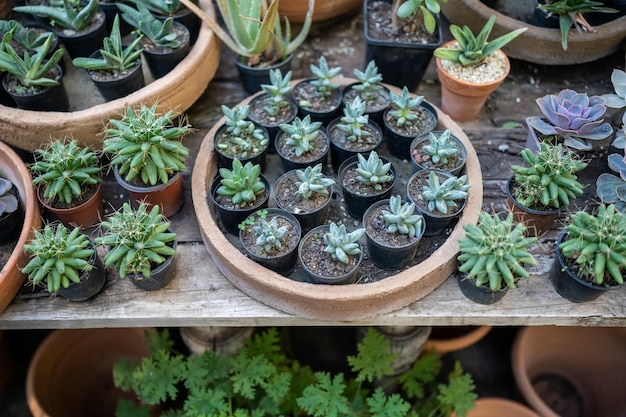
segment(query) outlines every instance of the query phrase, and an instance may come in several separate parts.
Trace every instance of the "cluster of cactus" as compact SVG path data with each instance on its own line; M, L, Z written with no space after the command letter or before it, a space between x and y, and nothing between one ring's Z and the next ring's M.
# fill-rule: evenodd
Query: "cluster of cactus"
M541 134L548 136L556 136L562 139L565 146L581 150L590 150L591 146L588 141L605 139L611 135L613 131L611 125L602 118L606 111L606 106L602 97L598 96L589 96L585 93L579 93L570 89L563 89L557 95L551 94L535 99L546 120L540 117L531 118L530 125Z
M44 184L43 197L49 201L59 201L69 205L75 200L84 195L86 187L101 183L99 161L97 155L87 147L81 147L75 139L52 141L42 148L35 151L36 161L29 167L34 175L33 184L37 185Z
M310 66L311 72L315 78L311 83L316 89L320 97L330 97L334 90L339 90L340 84L332 79L341 73L342 69L341 67L337 67L329 68L326 60L324 56L321 56L319 60L319 67L312 64Z
M418 113L413 110L417 108L423 103L424 96L411 96L406 86L404 86L402 90L402 95L399 95L393 92L390 92L391 100L391 105L388 114L395 120L395 124L399 127L406 126L412 126L417 121L419 117Z
M376 151L370 151L367 161L361 153L357 153L357 164L356 171L358 175L357 180L364 184L373 186L376 191L382 190L384 185L394 180L393 172L390 172L392 166L391 162L384 163Z
M579 211L570 216L570 223L567 227L567 239L562 242L559 247L564 257L573 259L578 267L577 277L599 285L612 285L608 282L612 279L618 284L624 284L623 274L626 269L626 215L616 209L615 204L608 205L600 204L595 215L590 214L584 211Z
M55 26L59 26L65 29L70 29L79 32L85 30L93 21L99 9L99 0L89 0L86 5L80 7L80 3L70 0L63 0L62 4L52 5L34 5L18 6L13 9L15 12L36 15L40 15L47 16L53 22Z
M10 192L13 186L13 185L10 181L4 178L0 177L0 216L6 214L15 212L17 210L19 202L16 196Z
M327 195L329 194L329 189L335 182L332 178L326 177L322 172L323 165L320 163L313 167L308 166L303 170L296 170L296 174L298 177L299 181L295 182L298 189L296 193L306 199L311 198L314 194Z
M355 68L353 71L354 76L360 82L352 86L353 89L358 92L359 97L366 102L372 100L376 95L378 91L383 89L382 83L383 79L382 74L379 73L375 61L371 60L363 72Z
M259 218L257 225L253 226L253 230L257 235L256 243L257 247L257 251L267 253L273 250L280 250L285 240L288 228L284 226L279 226L278 220L278 216L274 216L269 221L264 218Z
M28 243L24 245L24 251L32 256L22 271L33 285L43 283L47 284L48 292L53 293L58 291L61 287L66 288L72 283L80 283L80 276L85 272L91 271L94 267L90 262L96 251L91 247L91 243L87 236L80 232L80 228L76 227L70 231L62 224L57 224L54 228L48 224L41 230L35 230L33 239Z
M321 121L311 122L310 115L306 115L303 119L297 117L290 123L284 123L279 126L287 135L286 145L292 147L295 154L299 157L306 153L310 152L315 149L313 142L319 131L322 125Z
M247 119L251 109L249 105L237 105L232 109L222 104L221 109L226 118L225 124L228 135L218 139L216 146L218 150L225 154L245 159L260 153L268 146L269 140L262 129L257 127L252 121Z
M457 258L460 263L459 271L468 274L467 279L475 279L476 286L488 285L493 292L506 287L515 288L515 281L519 278L528 278L529 274L522 264L537 265L536 259L527 250L528 246L536 241L537 237L525 237L526 227L521 223L514 224L513 216L510 212L503 221L497 214L491 215L484 211L479 214L479 225L469 224L464 225L465 237L460 238L459 242L461 254Z
M248 160L244 166L240 160L235 158L232 163L232 170L225 168L220 168L219 172L222 178L220 184L216 192L220 195L229 197L234 205L242 207L255 201L258 195L263 193L266 187L260 176L261 168L259 164L254 164Z
M408 202L402 205L402 200L400 196L391 196L389 202L389 210L382 210L381 213L386 223L388 233L399 233L412 238L419 234L423 226L423 217L419 214L415 214L415 204Z
M103 145L103 152L112 154L111 165L119 165L119 172L128 183L138 176L144 184L156 185L158 181L166 184L175 173L186 170L185 161L189 154L189 149L181 143L180 139L190 131L190 127L183 118L178 125L173 125L173 119L177 116L173 109L161 114L156 104L149 107L143 105L137 110L131 106L127 106L125 114L121 120L110 118Z
M610 204L615 204L617 210L621 212L626 212L626 155L622 155L615 153L608 155L608 164L610 169L620 175L618 176L608 173L603 173L596 179L596 191L598 196L603 203Z
M447 213L449 207L457 207L457 201L467 198L470 185L466 184L467 178L467 174L460 177L452 176L448 177L443 183L440 184L439 177L435 171L431 170L429 174L429 181L427 186L424 186L422 195L428 204L428 210L432 212L438 211L443 214Z
M365 113L366 103L357 96L352 102L347 102L344 108L344 114L337 125L337 128L347 134L346 139L348 142L357 143L363 143L371 136L370 132L364 128L369 122L369 116Z
M356 255L361 253L361 249L358 241L365 233L365 228L360 228L348 233L344 224L338 225L332 221L329 225L329 232L324 234L323 238L325 245L324 252L329 254L333 260L336 260L345 264L349 263L349 255Z
M448 163L448 159L458 154L459 153L459 149L454 142L450 140L451 134L449 129L447 129L438 136L433 132L429 132L429 143L423 147L423 152L427 155L429 155L433 164L441 164L445 165Z
M149 212L145 203L141 203L136 210L131 209L130 203L125 202L121 209L110 215L100 223L106 234L95 239L97 244L110 247L103 259L106 266L114 266L121 278L125 278L128 274L140 275L147 279L151 276L151 270L153 266L161 264L170 256L174 256L176 251L170 244L176 240L176 234L170 230L170 222L166 220L160 212L160 206L154 205Z
M537 154L528 149L521 150L521 155L525 162L525 166L515 165L511 166L514 176L514 180L517 185L513 191L513 195L518 202L527 207L536 209L549 208L556 208L568 205L570 201L583 192L582 184L578 182L575 173L585 168L587 164L578 159L576 154L561 144L553 146L543 141Z
M267 105L262 108L271 116L277 115L280 110L286 107L289 103L286 98L291 93L292 89L290 84L292 75L291 71L287 72L284 77L279 69L275 69L269 71L270 84L262 84L261 87L268 97L265 101Z
M169 17L164 20L157 19L144 4L143 2L135 2L136 9L124 3L120 3L118 7L122 14L123 19L149 39L157 47L176 49L181 46L181 42L177 37L177 33L173 31L174 21L173 17Z

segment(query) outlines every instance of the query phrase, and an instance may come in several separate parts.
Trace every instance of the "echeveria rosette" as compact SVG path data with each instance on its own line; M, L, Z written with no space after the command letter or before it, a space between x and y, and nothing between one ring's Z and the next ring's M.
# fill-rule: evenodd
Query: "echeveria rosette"
M601 95L605 102L606 107L616 109L626 109L626 72L618 69L614 69L611 76L611 80L615 93ZM622 115L622 128L616 131L616 136L611 145L617 148L622 149L626 148L626 111Z
M608 164L611 170L619 174L619 176L608 173L603 173L596 179L596 192L601 201L606 204L615 204L617 210L621 212L626 212L626 156L616 153L608 155Z
M532 127L544 135L551 136L555 135L563 139L565 145L575 149L588 150L592 148L588 141L606 139L614 131L609 123L605 123L602 117L606 111L604 100L599 96L589 96L585 93L579 93L570 89L563 89L558 95L550 94L535 100L547 120L537 117L533 118L530 123Z

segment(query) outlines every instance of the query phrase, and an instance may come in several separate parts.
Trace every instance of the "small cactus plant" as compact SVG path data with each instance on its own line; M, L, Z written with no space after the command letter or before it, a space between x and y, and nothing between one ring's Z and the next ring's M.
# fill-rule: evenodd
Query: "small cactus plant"
M329 232L325 233L323 237L324 242L326 245L324 252L329 254L333 259L345 264L349 263L349 256L360 254L361 250L358 240L365 234L365 228L360 228L348 233L344 224L338 225L332 221L329 226Z
M229 197L234 205L242 207L255 201L258 195L262 194L265 190L265 185L260 176L261 169L260 165L247 162L244 166L238 159L234 159L232 165L232 170L225 168L221 168L219 172L222 178L221 183L216 192L220 195Z
M457 207L457 201L467 198L470 185L466 184L467 178L467 174L460 177L451 176L442 183L440 183L439 177L435 171L431 170L429 174L429 180L428 185L424 187L422 195L427 202L429 211L435 213L435 210L445 215L448 211L448 207Z
M286 123L279 125L280 129L285 132L288 136L286 141L286 145L292 147L295 155L299 157L306 153L313 151L315 149L313 141L319 130L322 125L322 122L311 122L311 117L308 115L301 119L297 117L290 123Z
M255 123L247 119L251 109L249 105L238 105L231 109L222 104L221 109L226 118L225 123L225 132L216 136L216 148L223 154L234 158L247 159L257 155L263 152L269 144L269 139L263 130L255 125Z
M344 110L344 114L337 125L338 129L347 134L346 139L348 142L355 143L365 143L370 139L371 134L368 130L363 128L369 123L369 116L365 112L366 103L356 96L353 101L346 103Z
M536 241L537 237L525 237L526 228L521 222L514 225L513 216L510 212L503 221L497 214L491 215L484 211L479 214L479 225L469 224L464 225L465 236L459 239L461 253L457 258L461 263L459 271L467 274L467 278L474 280L476 286L488 285L492 291L497 291L506 287L515 289L515 281L519 278L528 278L529 274L523 265L537 265L536 259L527 250L528 246Z
M266 106L264 106L264 110L271 116L277 115L280 110L288 105L289 103L286 98L291 92L292 88L290 84L292 75L291 71L287 72L284 77L279 69L275 69L269 71L270 80L270 84L262 84L261 87L263 90L269 97L265 100Z
M371 151L366 161L365 157L361 153L357 154L357 166L356 170L358 174L357 180L364 184L372 186L376 191L382 191L383 185L395 180L391 169L392 165L390 161L385 163L379 158L377 151Z
M331 178L324 176L322 172L322 164L320 163L312 167L308 166L303 170L297 170L296 173L299 180L296 184L298 188L297 193L299 195L306 199L311 198L315 193L323 195L328 195L329 189L336 182Z
M13 188L13 184L8 180L0 177L0 218L6 214L15 212L18 208L19 202L16 196L9 191Z
M420 214L415 214L415 204L408 202L402 205L402 200L400 196L390 196L389 205L390 210L383 210L381 213L386 223L388 233L397 233L406 235L410 238L415 237L422 228L423 218Z
M434 164L448 165L449 158L453 157L459 153L459 149L454 142L450 140L451 133L449 129L447 129L438 136L433 132L429 132L429 143L423 147L423 152L430 157L431 162Z

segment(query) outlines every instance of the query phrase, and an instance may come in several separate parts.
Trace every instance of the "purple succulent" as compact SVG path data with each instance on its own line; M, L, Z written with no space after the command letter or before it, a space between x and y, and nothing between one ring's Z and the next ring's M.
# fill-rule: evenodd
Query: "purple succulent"
M531 120L531 126L544 135L557 135L563 139L565 145L576 149L587 150L591 148L587 140L599 140L607 138L613 131L610 123L603 123L604 119L602 117L606 111L604 100L599 96L589 96L585 93L579 93L570 89L564 89L557 95L551 94L537 99L536 101L546 120L537 116Z
M10 193L10 191L13 185L10 181L0 177L0 216L10 213L14 212L18 207L18 201L16 196Z

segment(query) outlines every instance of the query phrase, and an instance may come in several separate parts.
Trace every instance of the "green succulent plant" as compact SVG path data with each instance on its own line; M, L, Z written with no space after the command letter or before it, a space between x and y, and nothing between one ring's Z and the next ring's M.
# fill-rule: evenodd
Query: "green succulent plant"
M216 137L216 146L219 151L228 156L241 159L248 159L263 152L269 144L269 139L264 130L256 126L248 117L251 109L249 105L237 105L232 109L222 104L221 109L226 118L224 123L226 127L224 134L221 134Z
M13 10L19 13L47 16L51 21L51 25L78 32L85 30L93 21L99 9L99 0L89 0L87 4L82 6L78 3L71 0L63 0L63 6L43 5L21 6L14 7Z
M564 257L570 259L576 264L577 270L575 274L579 278L598 285L611 285L611 280L620 285L624 283L623 275L626 268L626 214L617 210L614 204L607 205L601 204L594 215L583 211L578 211L570 216L570 223L567 227L567 237L559 246Z
M436 57L459 64L465 67L470 66L475 66L483 62L485 58L506 45L522 33L528 28L520 28L499 37L488 42L488 38L495 24L496 16L492 15L480 31L476 37L469 27L465 26L461 29L458 25L451 24L449 30L459 46L446 47L442 47L435 49L434 54Z
M177 33L173 31L174 21L171 16L162 21L156 18L142 2L136 2L136 9L124 3L118 3L118 8L122 13L122 18L133 27L135 28L155 45L159 47L165 47L175 49L181 47L181 42L177 37Z
M536 241L537 237L525 237L526 227L521 223L514 224L512 212L504 220L496 214L492 215L483 211L479 214L479 220L477 225L471 224L464 225L465 237L460 238L459 242L461 254L457 258L460 263L459 271L467 274L467 279L475 280L475 286L488 285L492 291L497 291L506 287L515 289L515 281L520 278L529 278L529 274L524 265L537 265L535 258L527 251L527 247Z
M4 34L10 32L13 34L12 40L24 48L24 50L36 52L42 48L51 32L32 27L26 27L16 20L0 20L0 33Z
M611 76L611 81L614 89L614 93L603 94L602 97L606 107L617 109L621 109L622 115L622 124L621 129L616 129L615 139L612 141L611 145L617 148L622 149L626 149L626 72L619 69L613 69Z
M282 131L286 133L287 136L286 145L292 147L293 151L299 157L315 149L313 142L319 132L323 122L311 122L310 115L306 115L303 119L297 117L290 123L284 123L279 126Z
M424 96L411 96L406 86L404 85L401 96L392 91L390 92L391 100L391 105L388 113L393 119L398 127L407 126L412 126L417 121L419 117L418 113L413 110L418 108L423 103Z
M296 193L306 199L311 198L314 194L329 195L329 189L335 182L332 178L326 177L322 172L323 165L320 163L313 167L309 166L302 170L295 170L299 180L296 184L298 188Z
M216 191L219 195L229 197L234 205L241 206L254 202L258 196L264 192L266 187L260 176L261 168L259 164L254 164L248 160L244 166L239 159L235 158L232 163L232 170L225 168L220 168L219 172L222 178L221 184Z
M29 261L21 271L27 275L29 281L34 285L42 283L47 286L48 292L53 293L57 292L61 287L66 288L73 283L80 283L80 276L84 273L92 270L93 266L90 261L95 256L95 252L88 237L80 231L78 227L72 229L71 231L62 224L52 226L48 224L41 230L35 230L33 239L28 243L24 245L24 251L31 256Z
M129 0L134 4L141 3L152 13L159 15L168 16L172 16L182 9L184 7L180 0Z
M139 46L143 36L141 34L134 39L132 43L125 47L123 46L119 26L119 15L116 13L109 38L105 37L103 43L103 49L100 49L101 58L83 57L74 58L72 62L74 66L91 70L95 70L108 72L119 75L138 65L139 65L143 48Z
M279 226L278 220L278 216L274 216L269 221L263 218L258 219L258 224L252 227L257 236L256 243L258 252L269 252L272 250L280 250L286 238L286 233L288 232L288 228L284 226Z
M9 180L0 177L0 217L6 214L15 212L19 206L19 202L16 196L10 192L13 186L13 184Z
M265 101L267 105L262 108L271 116L278 115L279 111L289 105L289 103L286 98L291 93L292 89L290 84L292 75L291 71L287 72L284 77L279 69L275 69L269 71L270 80L270 84L262 84L261 87L268 97Z
M325 57L322 55L319 60L319 67L311 63L310 68L311 72L315 78L315 80L311 81L311 84L316 87L318 94L322 97L329 97L332 93L340 88L340 84L332 79L341 73L342 69L341 67L337 67L329 68Z
M35 151L35 162L29 167L33 175L33 185L43 185L43 197L49 201L55 201L70 205L85 198L85 194L89 187L101 183L99 159L95 152L86 147L81 147L75 139L57 139L49 142L46 146Z
M446 165L449 158L459 154L459 149L454 142L450 140L451 133L449 129L447 129L438 136L433 132L429 132L429 143L423 147L423 151L425 154L430 156L430 160L435 164L441 164Z
M521 150L521 155L526 165L515 165L511 166L514 176L514 181L516 185L513 189L513 195L518 202L527 207L535 209L557 208L568 205L570 201L583 192L583 186L577 179L575 173L585 168L587 164L581 161L576 154L561 144L551 145L543 141L537 154L528 149Z
M359 96L363 101L367 102L376 97L378 91L383 89L382 83L383 79L382 74L378 73L378 68L374 60L372 60L367 65L364 71L355 68L353 71L354 76L360 82L351 87L358 92Z
M623 154L614 153L609 155L607 159L609 168L618 175L607 173L600 174L596 181L596 192L601 201L606 204L615 204L616 209L621 212L626 212L626 162Z
M402 204L402 200L400 196L391 196L389 202L389 210L382 210L381 213L386 223L388 233L397 233L407 235L411 238L415 237L421 230L423 226L423 217L419 214L415 214L415 204L408 202Z
M358 175L357 180L364 184L373 186L375 190L379 191L383 189L383 185L393 181L395 177L391 171L392 166L391 162L383 162L376 151L370 151L367 161L361 153L357 153L357 166L356 171Z
M338 129L347 134L346 139L348 142L357 143L363 143L367 141L371 134L368 130L364 128L369 122L369 116L365 112L366 103L356 96L352 102L347 102L344 108L344 114L337 125Z
M108 216L101 224L104 235L95 239L96 243L109 248L103 259L106 266L113 266L119 273L120 277L124 278L130 274L135 275L141 275L145 279L150 278L152 269L166 261L167 257L174 256L176 251L172 245L176 238L176 234L170 230L170 222L166 220L160 212L160 205L155 205L149 210L145 203L141 203L135 211L126 201L121 209Z
M466 184L467 178L467 174L460 177L452 176L448 177L443 183L440 183L439 177L435 171L431 170L429 174L429 180L428 185L424 187L422 195L428 204L428 210L432 212L438 211L443 214L447 213L449 207L455 207L458 205L457 201L467 198L470 185Z
M186 122L186 118L182 118L177 126L172 123L177 116L173 109L164 113L160 111L158 105L154 104L150 107L143 105L138 109L128 105L122 119L110 119L103 145L103 151L111 155L111 164L119 166L119 172L128 183L138 177L145 184L156 185L159 181L165 185L175 173L186 170L185 161L189 154L189 149L179 140L189 132L191 128Z
M365 228L360 228L348 233L344 224L338 225L332 221L329 226L329 232L324 234L323 238L325 245L324 252L329 254L333 259L346 264L349 263L349 255L356 255L361 253L361 248L358 240L365 234Z
M417 19L421 18L423 25L427 32L432 34L436 28L436 20L435 15L440 13L440 3L444 3L448 0L394 0L392 7L392 24L396 31L402 26L402 21L409 18L414 17Z

